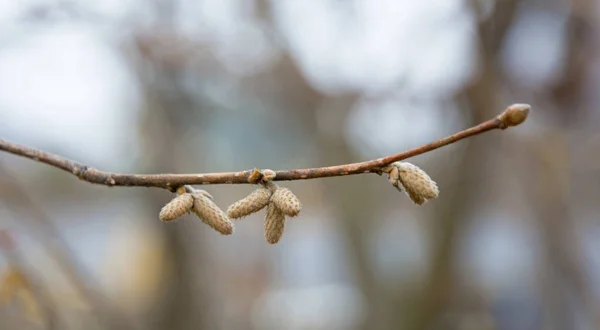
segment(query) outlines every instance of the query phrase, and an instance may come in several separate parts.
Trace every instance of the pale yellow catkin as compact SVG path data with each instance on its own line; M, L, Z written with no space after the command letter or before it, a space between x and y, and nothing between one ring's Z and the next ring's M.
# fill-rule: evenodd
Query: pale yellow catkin
M193 204L193 212L207 225L224 235L229 235L233 233L234 229L233 223L228 218L226 214L209 198L202 194L195 194Z
M194 200L193 196L189 193L183 193L172 200L164 206L161 210L159 214L159 218L163 221L171 221L176 219L188 213L191 209L193 205Z
M277 206L271 203L267 207L267 213L265 217L265 221L264 225L266 241L271 244L275 244L279 242L284 232L285 224L285 216L281 210Z
M227 213L228 217L234 219L238 219L259 211L266 206L269 202L272 193L268 188L260 187L254 191L246 197L238 201L233 204L228 208Z
M398 162L393 165L399 169L399 180L407 194L415 204L422 205L428 200L436 198L439 194L439 190L436 183L422 170L418 167L412 164L404 162Z
M290 216L294 216L298 215L302 207L302 206L299 200L289 189L285 188L278 187L271 197L271 202L281 210L285 215Z

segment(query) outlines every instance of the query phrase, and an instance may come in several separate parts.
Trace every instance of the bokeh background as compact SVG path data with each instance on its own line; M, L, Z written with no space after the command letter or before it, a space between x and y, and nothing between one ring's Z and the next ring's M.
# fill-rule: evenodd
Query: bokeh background
M53 152L103 170L139 173L174 173L230 171L254 168L288 169L338 164L375 158L426 143L495 116L511 103L529 103L534 107L527 122L518 128L484 134L409 160L427 171L442 189L439 198L418 208L383 177L368 175L283 183L297 194L305 206L300 217L289 220L282 242L272 247L263 238L263 212L237 222L234 236L221 236L191 216L169 224L159 222L158 212L174 195L162 189L97 187L49 166L4 153L0 155L0 329L436 329L477 330L600 329L600 110L600 2L591 0L355 0L103 0L1 0L0 5L0 137ZM252 191L251 185L207 187L223 209Z

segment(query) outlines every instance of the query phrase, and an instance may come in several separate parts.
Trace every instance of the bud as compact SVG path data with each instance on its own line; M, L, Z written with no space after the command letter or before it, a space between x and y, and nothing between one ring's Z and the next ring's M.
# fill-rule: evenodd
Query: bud
M259 211L267 205L272 194L272 193L268 188L260 187L254 191L246 197L238 201L233 204L228 208L227 213L228 217L234 219L238 219Z
M263 176L263 180L265 181L269 181L273 180L276 176L276 172L272 170L268 169L266 169L262 171Z
M298 215L302 207L301 203L295 195L289 189L285 188L278 187L271 197L271 202L286 215L290 216L294 216Z
M415 204L421 205L425 203L426 201L437 197L439 193L436 183L422 170L418 167L412 164L404 162L397 162L392 165L398 168L399 174L399 181L407 194Z
M159 214L159 218L163 221L171 221L176 219L188 213L191 209L193 205L194 199L191 194L187 193L183 193L172 200L164 206L161 210Z
M179 195L181 195L187 192L186 188L185 186L181 186L177 188L176 193Z
M267 207L267 213L265 219L265 237L268 243L272 244L276 244L281 238L283 234L286 220L285 216L281 210L277 206L271 203Z
M193 209L194 213L207 225L224 235L229 235L233 233L234 227L232 222L228 218L226 214L209 198L202 194L194 194Z
M513 104L506 109L503 113L498 116L498 118L503 124L503 129L509 127L518 125L522 123L527 119L531 106L528 104Z
M258 183L258 181L262 178L263 174L262 173L259 169L255 168L255 170L254 168L247 179L249 183L254 183L252 184Z

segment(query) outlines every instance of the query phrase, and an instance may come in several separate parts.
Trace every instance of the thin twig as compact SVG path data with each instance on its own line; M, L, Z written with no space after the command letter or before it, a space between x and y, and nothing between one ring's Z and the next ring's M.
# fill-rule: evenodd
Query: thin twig
M248 179L255 170L247 170L236 172L206 173L196 174L126 174L105 172L51 153L46 152L0 139L0 150L31 159L50 165L71 173L80 179L91 183L112 186L132 186L165 188L173 191L178 187L185 185L228 184L240 184L255 183ZM516 104L509 107L501 114L495 118L431 143L396 154L377 159L362 162L325 167L276 171L276 175L273 181L281 181L302 180L369 173L381 173L381 169L392 163L425 153L467 138L495 129L504 129L508 127L518 125L526 119L530 106L525 104Z

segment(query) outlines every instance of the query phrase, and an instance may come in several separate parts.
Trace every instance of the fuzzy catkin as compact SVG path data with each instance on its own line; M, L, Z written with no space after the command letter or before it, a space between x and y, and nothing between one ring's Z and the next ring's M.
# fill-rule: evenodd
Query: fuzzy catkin
M294 216L298 215L302 207L302 206L299 200L289 189L285 188L278 187L271 197L271 202L280 209L282 213L288 216Z
M188 193L183 193L172 200L164 206L161 210L159 214L159 218L163 221L171 221L176 219L188 213L191 209L194 203L194 199L192 195Z
M404 162L398 162L393 165L399 169L399 180L407 194L415 204L421 205L425 203L426 201L437 197L439 193L437 185L426 173L418 167L412 164Z
M279 242L284 232L285 224L285 216L281 210L277 206L271 203L267 207L267 213L265 217L265 221L264 225L266 241L271 244L275 244Z
M234 219L238 219L259 211L263 208L268 204L271 197L272 193L268 188L260 187L254 191L246 197L238 201L233 204L228 208L227 213L228 217Z
M234 227L232 222L228 218L226 214L209 198L202 194L194 194L193 211L204 223L224 235L229 235L233 233Z

